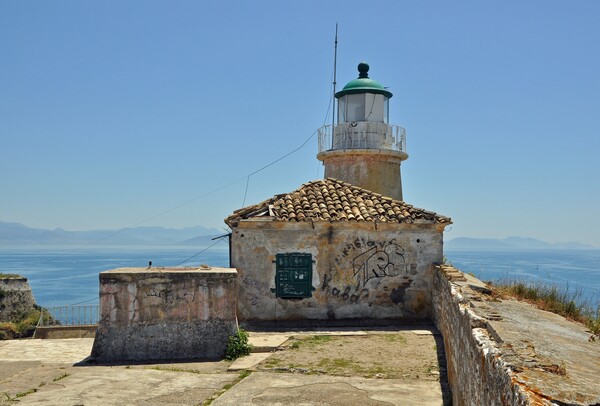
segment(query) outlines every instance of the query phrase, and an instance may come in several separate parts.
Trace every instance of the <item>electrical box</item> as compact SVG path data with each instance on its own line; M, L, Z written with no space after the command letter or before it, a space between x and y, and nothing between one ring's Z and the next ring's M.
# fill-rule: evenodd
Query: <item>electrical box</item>
M311 297L312 287L312 255L308 253L287 253L276 255L276 297L285 298L306 298Z

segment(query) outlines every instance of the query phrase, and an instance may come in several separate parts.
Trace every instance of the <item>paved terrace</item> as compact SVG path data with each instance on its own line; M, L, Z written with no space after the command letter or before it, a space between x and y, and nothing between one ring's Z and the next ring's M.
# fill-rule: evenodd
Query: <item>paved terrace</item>
M374 330L338 329L334 331L303 331L268 333L251 332L250 336L256 352L235 362L191 362L133 365L96 365L86 361L94 339L16 340L0 342L0 405L20 404L53 405L202 405L212 401L212 405L386 405L443 405L445 368L437 363L443 359L443 344L435 329L431 327L418 330ZM388 365L383 361L396 359L403 362Z
M203 405L212 400L214 405L284 405L291 404L314 405L440 405L449 399L446 382L446 370L454 369L463 385L483 385L484 392L493 389L494 382L482 381L481 370L460 369L469 362L466 348L446 349L455 366L446 368L443 340L434 327L418 330L412 329L384 330L338 329L331 331L250 332L256 352L235 362L190 362L137 365L96 365L86 361L92 346L93 339L20 340L0 341L0 404L83 405L115 405L158 404ZM581 325L521 302L494 299L480 282L453 269L444 271L452 282L458 304L470 323L469 331L458 343L472 342L481 347L483 358L476 358L477 365L483 365L490 354L502 367L512 383L528 396L521 404L600 405L600 341ZM476 333L475 341L466 337Z

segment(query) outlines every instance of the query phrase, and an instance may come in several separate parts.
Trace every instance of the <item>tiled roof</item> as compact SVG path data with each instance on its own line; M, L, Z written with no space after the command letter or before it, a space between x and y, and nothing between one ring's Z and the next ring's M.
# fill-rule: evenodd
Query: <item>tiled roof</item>
M302 185L298 190L286 194L277 195L256 205L247 207L237 210L224 221L229 225L236 225L240 220L261 217L268 219L283 221L344 221L428 224L451 224L451 219L423 209L417 208L402 201L396 200L332 178L314 181Z

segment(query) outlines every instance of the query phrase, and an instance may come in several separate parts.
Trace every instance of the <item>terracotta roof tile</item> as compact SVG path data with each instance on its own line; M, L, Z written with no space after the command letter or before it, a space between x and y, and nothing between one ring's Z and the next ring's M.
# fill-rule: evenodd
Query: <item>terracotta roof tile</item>
M255 217L268 215L270 205L273 220L286 221L345 221L406 223L447 224L451 223L451 219L426 210L416 208L404 202L390 198L332 178L307 183L291 193L278 195L256 205L237 210L224 221L229 225L233 225L240 220Z

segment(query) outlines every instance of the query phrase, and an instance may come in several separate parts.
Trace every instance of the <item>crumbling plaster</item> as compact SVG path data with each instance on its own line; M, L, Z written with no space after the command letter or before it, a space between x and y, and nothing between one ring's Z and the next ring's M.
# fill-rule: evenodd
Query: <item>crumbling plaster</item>
M174 268L170 269L155 268L148 270L140 268L121 268L100 273L100 307L101 317L91 356L100 361L133 361L183 359L218 359L224 356L227 338L237 330L236 310L236 270L219 268L207 269Z
M239 278L238 291L238 318L243 321L263 321L309 319L328 320L351 319L387 319L428 320L431 314L431 290L433 266L442 262L442 236L443 226L428 224L399 224L363 222L289 222L257 219L241 220L232 230L231 243L231 266L237 269ZM312 290L311 297L299 299L277 298L274 292L276 271L275 260L277 254L295 252L310 253L313 257Z

